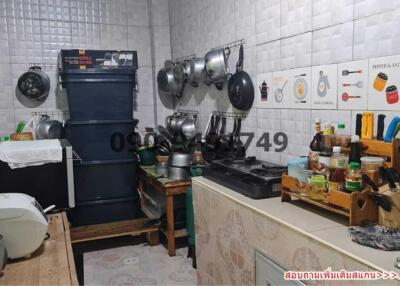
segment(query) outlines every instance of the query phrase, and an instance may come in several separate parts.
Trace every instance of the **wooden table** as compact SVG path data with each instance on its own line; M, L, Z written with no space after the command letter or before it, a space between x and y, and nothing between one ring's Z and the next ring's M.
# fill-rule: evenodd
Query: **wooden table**
M3 275L0 278L0 285L79 285L77 277L71 244L68 220L65 213L49 214L49 227L48 231L50 238L45 241L40 248L33 253L30 258L17 259L11 262L7 265Z
M145 192L145 188L146 184L148 184L158 191L162 193L166 196L166 206L167 226L167 230L160 230L167 236L168 250L168 254L171 256L175 256L175 239L181 237L187 236L187 232L186 229L180 230L175 230L174 219L174 196L181 195L186 193L188 188L191 184L190 180L177 181L166 178L161 178L156 174L154 166L145 167L141 166L139 169L139 185L138 190L141 196Z

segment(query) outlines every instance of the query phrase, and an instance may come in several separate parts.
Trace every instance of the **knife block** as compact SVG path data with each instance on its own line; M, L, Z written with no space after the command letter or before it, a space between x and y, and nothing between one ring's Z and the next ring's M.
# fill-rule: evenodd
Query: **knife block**
M363 147L363 153L368 155L385 157L388 159L385 163L385 167L391 167L395 168L400 173L400 139L392 139L392 142L385 142L380 140L376 140L362 139L360 141Z
M379 225L380 225L393 229L400 229L400 191L394 192L390 191L390 190L386 184L379 189L379 193L383 194L390 203L391 205L391 211L387 211L380 207L379 208L378 217Z

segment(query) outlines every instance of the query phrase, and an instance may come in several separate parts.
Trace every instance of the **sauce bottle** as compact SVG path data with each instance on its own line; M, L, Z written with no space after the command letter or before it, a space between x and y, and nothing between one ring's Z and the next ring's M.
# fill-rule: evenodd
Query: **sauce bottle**
M356 162L360 164L361 164L361 145L359 141L359 136L357 135L353 135L351 138L350 152L349 157L349 162Z
M357 162L351 162L349 166L349 171L347 175L346 174L345 185L345 189L351 192L358 191L362 190L362 176L360 166L361 165Z

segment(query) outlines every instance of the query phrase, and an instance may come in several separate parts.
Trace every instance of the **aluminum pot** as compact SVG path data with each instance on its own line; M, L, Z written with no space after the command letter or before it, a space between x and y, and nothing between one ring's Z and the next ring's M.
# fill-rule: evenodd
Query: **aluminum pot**
M4 239L2 235L0 235L0 277L7 263L8 256L7 251L4 244Z
M181 125L182 132L186 139L189 140L193 139L195 136L197 132L196 121L194 118L191 118L187 117L183 122Z
M191 61L187 60L185 60L181 62L180 61L179 65L182 71L182 75L184 80L188 80L190 78L191 72Z
M187 117L182 115L178 114L180 115L175 115L171 118L170 123L170 129L169 129L171 132L180 133L182 130L183 123L185 122L186 118Z
M174 167L170 166L168 169L168 177L169 179L178 180L185 180L189 178L190 174L189 168L187 167Z
M200 82L203 82L205 77L205 62L204 58L195 58L197 59L193 59L190 63L190 75L188 80L193 87L198 87Z
M191 156L188 154L175 152L171 154L169 158L169 165L175 167L188 167L190 166Z
M155 166L155 171L157 175L162 176L168 176L168 162L166 161L162 161L164 162L157 162Z
M211 49L205 56L205 65L206 75L209 82L216 84L220 84L225 82L227 78L228 72L228 59L230 54L230 50L227 46L227 48Z
M60 121L56 120L51 120L49 116L45 115L44 115L39 122L36 127L36 139L42 140L43 139L60 139L62 135L62 124Z
M181 69L175 65L172 61L168 60L164 62L164 68L160 69L157 75L157 80L158 88L162 91L168 94L175 95L180 95L183 87L183 73L180 73Z

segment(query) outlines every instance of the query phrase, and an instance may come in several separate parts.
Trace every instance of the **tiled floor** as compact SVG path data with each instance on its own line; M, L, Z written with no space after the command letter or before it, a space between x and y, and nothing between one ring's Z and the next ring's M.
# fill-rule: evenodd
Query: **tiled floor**
M196 270L192 268L192 260L187 258L187 248L178 249L175 257L169 257L165 248L160 245L152 247L144 244L122 247L90 252L84 254L84 277L85 285L197 285L197 275Z

